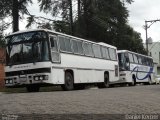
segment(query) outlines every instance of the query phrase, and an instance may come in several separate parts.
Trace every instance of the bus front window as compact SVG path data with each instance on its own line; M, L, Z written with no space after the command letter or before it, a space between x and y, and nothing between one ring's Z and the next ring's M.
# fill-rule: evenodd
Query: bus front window
M121 71L129 70L129 59L127 55L128 54L122 53L118 53L119 63L120 72Z
M7 37L8 42L7 49L7 65L21 64L33 62L38 62L45 61L49 60L48 44L46 34L43 32L31 32L27 33L24 33Z

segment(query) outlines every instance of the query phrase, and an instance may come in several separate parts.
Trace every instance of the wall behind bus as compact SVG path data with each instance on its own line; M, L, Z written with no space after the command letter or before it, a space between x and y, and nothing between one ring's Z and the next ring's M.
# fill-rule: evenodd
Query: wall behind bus
M4 71L5 63L5 49L1 48L0 49L0 88L4 87L4 79L5 75Z

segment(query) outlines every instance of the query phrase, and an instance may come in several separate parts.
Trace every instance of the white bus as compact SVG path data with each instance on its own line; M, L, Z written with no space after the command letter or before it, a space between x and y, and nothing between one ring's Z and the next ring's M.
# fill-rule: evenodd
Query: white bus
M119 52L118 50L119 65L120 73L120 78L119 82L122 83L129 83L130 86L133 86L137 84L135 83L143 83L152 84L153 82L153 59L151 57L140 54L126 50L120 50Z
M60 33L41 29L43 30L30 30L21 32L17 32L10 35L6 37L7 42L6 53L7 51L5 72L6 76L5 81L5 87L14 87L25 86L29 92L35 91L39 91L39 87L46 85L61 85L64 90L83 89L85 84L96 84L99 88L108 87L110 83L118 80L119 78L118 58L117 51L116 47L103 43L97 43L86 40L68 35Z

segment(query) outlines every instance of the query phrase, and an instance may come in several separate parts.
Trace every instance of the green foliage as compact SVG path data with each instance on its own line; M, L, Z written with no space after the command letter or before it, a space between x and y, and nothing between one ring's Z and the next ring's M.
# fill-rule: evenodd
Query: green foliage
M143 46L142 40L140 36L140 34L135 31L128 24L127 26L128 11L127 9L122 2L125 2L130 4L134 1L132 0L122 0L124 1L116 0L76 0L78 3L78 17L73 16L74 20L73 27L74 25L74 35L80 37L94 41L99 42L104 42L115 46L119 49L125 49L145 54L146 52ZM61 32L68 34L70 34L70 27L69 10L68 12L69 5L69 1L43 0L39 0L40 6L41 11L48 13L51 11L52 15L55 16L61 12L58 11L61 11L62 19L61 21L55 21L53 25L55 30Z
M69 0L38 0L38 1L40 4L40 11L44 11L43 12L51 14L53 16L58 16L56 15L61 14L63 20L68 20L69 18Z
M5 47L5 40L3 35L1 33L0 35L0 48Z
M133 28L126 24L122 27L120 29L119 27L119 32L117 36L117 40L116 45L118 49L126 49L131 51L140 53L145 54L146 54L146 52L143 46L143 42L142 44L143 41L140 35L141 34L133 30Z
M145 54L146 52L143 46L142 41L140 34L133 30L134 29L127 24L128 16L129 16L127 8L124 6L123 2L130 4L134 1L132 0L73 0L77 2L77 11L73 11L74 13L77 12L78 16L74 14L74 16L73 17L71 13L70 15L71 9L69 8L74 7L75 9L75 5L71 6L70 1L71 0L37 0L40 4L40 11L42 11L55 17L61 15L62 19L55 21L49 20L49 22L39 22L39 19L43 17L37 17L33 15L30 15L28 11L26 5L27 7L28 3L32 3L32 0L19 0L18 3L18 7L19 13L29 15L28 20L27 18L28 23L26 27L28 28L29 27L34 23L38 24L39 28L42 28L53 29L59 32L69 34L73 33L71 31L72 26L74 29L74 35L83 38L98 42L104 42L115 46L119 49L125 49ZM0 15L4 17L11 16L12 14L12 0L1 0L0 3ZM70 21L74 19L73 23Z
M0 17L6 18L8 17L12 17L13 19L13 21L10 21L6 23L4 23L5 25L5 29L7 29L12 23L13 25L13 27L15 28L17 27L18 29L18 24L19 18L22 19L24 14L30 15L29 14L29 13L27 9L27 7L29 4L30 2L32 5L32 0L15 0L14 1L13 3L13 0L0 0ZM15 1L18 3L14 4L13 4ZM17 19L15 20L14 18L16 17ZM15 11L16 10L18 11Z
M5 17L7 15L11 15L11 7L12 5L11 0L0 0L0 17Z
M54 29L55 31L64 33L69 34L70 32L70 28L69 30L70 24L68 22L62 21L56 21L53 23Z
M36 17L32 15L28 17L27 18L28 25L27 23L26 28L29 28L35 21L34 17Z
M130 4L135 1L131 0L124 0L128 3Z

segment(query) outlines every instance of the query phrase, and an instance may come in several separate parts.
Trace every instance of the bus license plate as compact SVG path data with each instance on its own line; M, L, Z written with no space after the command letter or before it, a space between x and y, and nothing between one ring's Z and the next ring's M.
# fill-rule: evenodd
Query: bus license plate
M27 76L25 75L20 75L20 81L26 81L27 80Z

